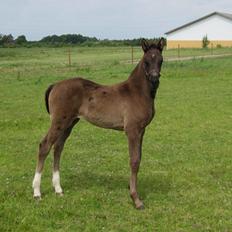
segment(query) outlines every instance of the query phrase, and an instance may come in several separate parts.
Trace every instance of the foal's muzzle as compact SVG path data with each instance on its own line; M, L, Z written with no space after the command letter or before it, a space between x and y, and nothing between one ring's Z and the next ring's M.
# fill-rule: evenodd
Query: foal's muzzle
M156 71L151 71L149 74L149 79L154 82L159 81L160 75L160 73Z

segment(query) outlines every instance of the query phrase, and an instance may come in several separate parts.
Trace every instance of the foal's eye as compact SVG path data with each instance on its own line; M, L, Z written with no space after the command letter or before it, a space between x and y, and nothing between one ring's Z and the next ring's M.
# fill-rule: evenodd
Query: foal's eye
M149 67L149 62L147 61L145 61L145 66L148 67Z
M162 59L158 61L159 65L162 65L163 61L163 59Z

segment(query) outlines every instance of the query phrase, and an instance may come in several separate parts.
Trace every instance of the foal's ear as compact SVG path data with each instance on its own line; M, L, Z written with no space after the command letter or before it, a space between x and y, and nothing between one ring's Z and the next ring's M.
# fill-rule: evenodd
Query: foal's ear
M157 47L160 51L161 53L163 50L163 49L166 44L166 42L164 38L163 37L158 41L157 46Z
M149 49L149 44L147 40L143 39L141 41L141 45L144 52L145 54Z

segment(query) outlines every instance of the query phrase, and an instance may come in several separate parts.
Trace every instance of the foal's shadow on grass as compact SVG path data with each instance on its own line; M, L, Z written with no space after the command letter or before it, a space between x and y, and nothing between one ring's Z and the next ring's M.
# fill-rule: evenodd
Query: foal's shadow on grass
M104 174L98 174L94 172L82 172L75 174L71 174L63 178L63 184L64 190L73 190L78 191L78 189L90 189L95 187L104 188L110 191L116 190L115 191L119 190L128 189L129 180L129 176L122 176L115 174L110 175ZM147 176L139 176L138 183L138 191L141 197L144 199L150 194L162 194L166 195L170 191L171 187L171 180L170 176L164 174L155 174Z

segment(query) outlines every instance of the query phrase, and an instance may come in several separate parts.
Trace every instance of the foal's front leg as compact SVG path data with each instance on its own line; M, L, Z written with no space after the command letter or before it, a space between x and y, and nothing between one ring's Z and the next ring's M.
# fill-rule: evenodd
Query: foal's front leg
M131 173L130 182L130 194L133 201L137 209L143 209L144 207L143 203L139 198L137 191L137 174L139 170L139 167L141 159L142 145L143 135L145 130L143 129L129 129L131 130L127 130L126 132L128 139L129 148L130 160Z

